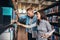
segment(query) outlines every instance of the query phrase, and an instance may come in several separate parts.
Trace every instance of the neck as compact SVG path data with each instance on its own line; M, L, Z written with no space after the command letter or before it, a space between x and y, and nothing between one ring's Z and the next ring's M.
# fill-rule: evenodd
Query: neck
M34 16L30 17L32 20L33 17Z
M37 19L40 21L41 21L41 19Z
M35 16L27 16L30 17L31 19Z

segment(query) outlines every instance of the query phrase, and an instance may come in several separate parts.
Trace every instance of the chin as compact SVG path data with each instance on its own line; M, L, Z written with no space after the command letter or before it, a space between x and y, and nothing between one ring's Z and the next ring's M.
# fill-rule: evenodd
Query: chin
M38 18L37 18L38 20L40 19Z
M39 20L40 20L40 18L36 18Z

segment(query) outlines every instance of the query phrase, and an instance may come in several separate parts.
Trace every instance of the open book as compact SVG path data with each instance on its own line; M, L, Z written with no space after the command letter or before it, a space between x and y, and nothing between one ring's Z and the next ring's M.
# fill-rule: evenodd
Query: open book
M47 38L51 36L55 30L54 28L52 31L45 33L44 34L42 38Z
M52 31L45 33L51 35L52 35L55 30L54 28Z

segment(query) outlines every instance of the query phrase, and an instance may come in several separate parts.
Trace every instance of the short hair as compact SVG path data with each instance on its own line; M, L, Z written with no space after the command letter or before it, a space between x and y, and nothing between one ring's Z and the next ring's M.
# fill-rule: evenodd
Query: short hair
M29 9L28 7L26 11L33 10L33 8L31 6Z

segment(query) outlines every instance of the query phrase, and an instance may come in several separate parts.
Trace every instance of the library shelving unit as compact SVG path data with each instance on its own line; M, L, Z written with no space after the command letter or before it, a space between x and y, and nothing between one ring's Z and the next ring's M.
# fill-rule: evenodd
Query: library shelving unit
M12 13L14 9L14 4L13 6L12 0L0 0L0 40L12 40L13 38L14 37L10 34L14 34L11 32L14 30L10 30L10 27L8 27L12 19ZM2 37L3 37L3 38L2 39Z
M58 0L57 2L52 4L52 5L47 6L46 8L40 10L38 11L43 11L53 7L56 6L60 5L60 2Z
M55 16L60 16L60 12L56 12L56 13L47 14L46 16L50 17L49 16L57 15Z
M48 20L52 26L52 28L54 26L55 29L56 29L56 32L53 33L55 35L52 36L52 39L49 40L59 40L60 37L59 30L60 30L59 28L60 28L59 24L60 25L60 22L58 20L60 18L59 16L60 16L60 9L59 8L60 7L60 2L59 1L54 1L55 3L52 4L53 4L46 7L46 8L37 11L43 11L46 12L46 15L48 17ZM57 9L54 9L57 8ZM56 10L54 11L54 10ZM55 7L55 8L54 8ZM48 10L48 11L47 11ZM56 11L56 12L55 12Z

